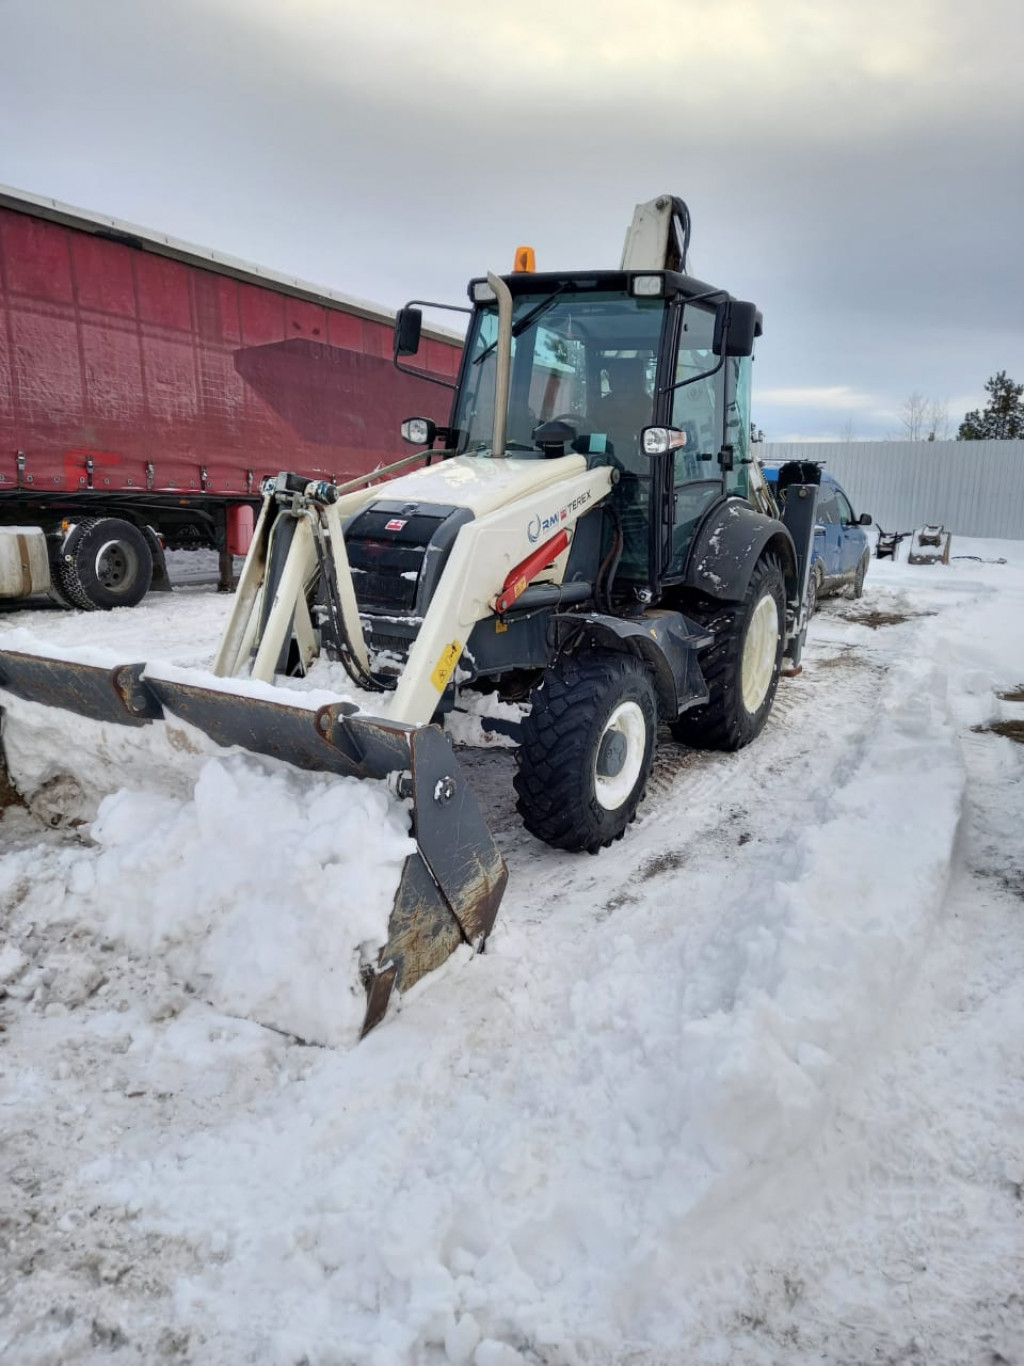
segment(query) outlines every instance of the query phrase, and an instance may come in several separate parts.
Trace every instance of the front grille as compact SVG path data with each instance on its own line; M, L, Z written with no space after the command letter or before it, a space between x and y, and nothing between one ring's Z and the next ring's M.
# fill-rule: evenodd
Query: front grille
M433 549L431 567L424 593L430 595L458 529L471 516L468 512L448 505L404 503L393 500L379 500L353 517L346 528L345 539L357 600L361 611L373 615L410 615L416 608L427 550ZM420 602L420 611L427 605Z
M409 547L368 540L346 544L358 603L361 608L371 609L375 608L400 613L410 612L415 605L417 585L426 547Z

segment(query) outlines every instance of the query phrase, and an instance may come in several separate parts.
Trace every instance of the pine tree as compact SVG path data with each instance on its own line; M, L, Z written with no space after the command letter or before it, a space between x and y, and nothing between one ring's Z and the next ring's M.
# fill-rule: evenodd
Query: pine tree
M987 381L984 386L990 397L983 410L974 410L966 414L958 432L958 440L980 440L1024 438L1024 384L1014 384L1005 371L1001 371Z

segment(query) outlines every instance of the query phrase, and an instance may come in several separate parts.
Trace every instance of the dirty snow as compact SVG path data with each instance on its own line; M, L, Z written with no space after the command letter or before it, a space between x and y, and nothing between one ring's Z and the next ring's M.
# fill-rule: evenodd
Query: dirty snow
M248 759L200 754L179 791L156 765L155 795L114 795L82 829L51 829L17 806L2 817L0 1061L0 1359L30 1365L119 1361L397 1366L401 1363L686 1363L1024 1363L1024 747L984 729L993 719L1024 719L1024 703L999 698L1024 684L1024 545L956 542L954 550L1008 561L919 568L873 562L863 601L828 600L814 621L803 675L782 685L772 722L755 746L730 757L662 748L647 803L626 839L594 860L557 854L525 836L514 815L507 750L464 750L466 766L510 867L511 885L486 955L458 955L359 1047L307 1047L297 1017L282 1034L254 1023L269 991L323 1017L325 969L377 942L377 910L405 845L400 811L375 786L293 774ZM0 619L55 643L208 668L228 601L193 589L109 616L22 611Z

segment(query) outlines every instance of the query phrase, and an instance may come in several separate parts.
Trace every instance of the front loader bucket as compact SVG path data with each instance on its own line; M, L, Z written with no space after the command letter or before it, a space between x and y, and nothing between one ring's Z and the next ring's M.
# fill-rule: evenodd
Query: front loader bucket
M493 926L507 880L506 869L447 737L435 726L413 727L363 715L346 702L313 709L149 674L143 664L132 663L109 668L0 649L0 690L37 704L61 708L94 721L138 728L169 716L189 723L223 747L237 746L303 768L354 777L382 779L396 773L399 796L412 798L412 833L418 848L406 859L389 921L388 940L366 977L367 999L363 1036L384 1017L393 990L405 991L444 962L461 943L480 946Z

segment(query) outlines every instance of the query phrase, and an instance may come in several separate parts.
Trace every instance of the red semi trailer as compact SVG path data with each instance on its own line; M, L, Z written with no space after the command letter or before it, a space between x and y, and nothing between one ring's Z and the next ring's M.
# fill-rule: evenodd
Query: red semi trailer
M212 547L221 552L222 582L233 553L244 553L262 478L285 468L334 482L366 472L403 454L399 424L412 413L448 420L445 390L397 371L392 364L393 313L127 224L0 187L0 598L47 590L74 607L97 608L136 604L151 587L169 587L162 548ZM416 361L428 376L451 382L457 371L462 341L454 335L432 330Z

